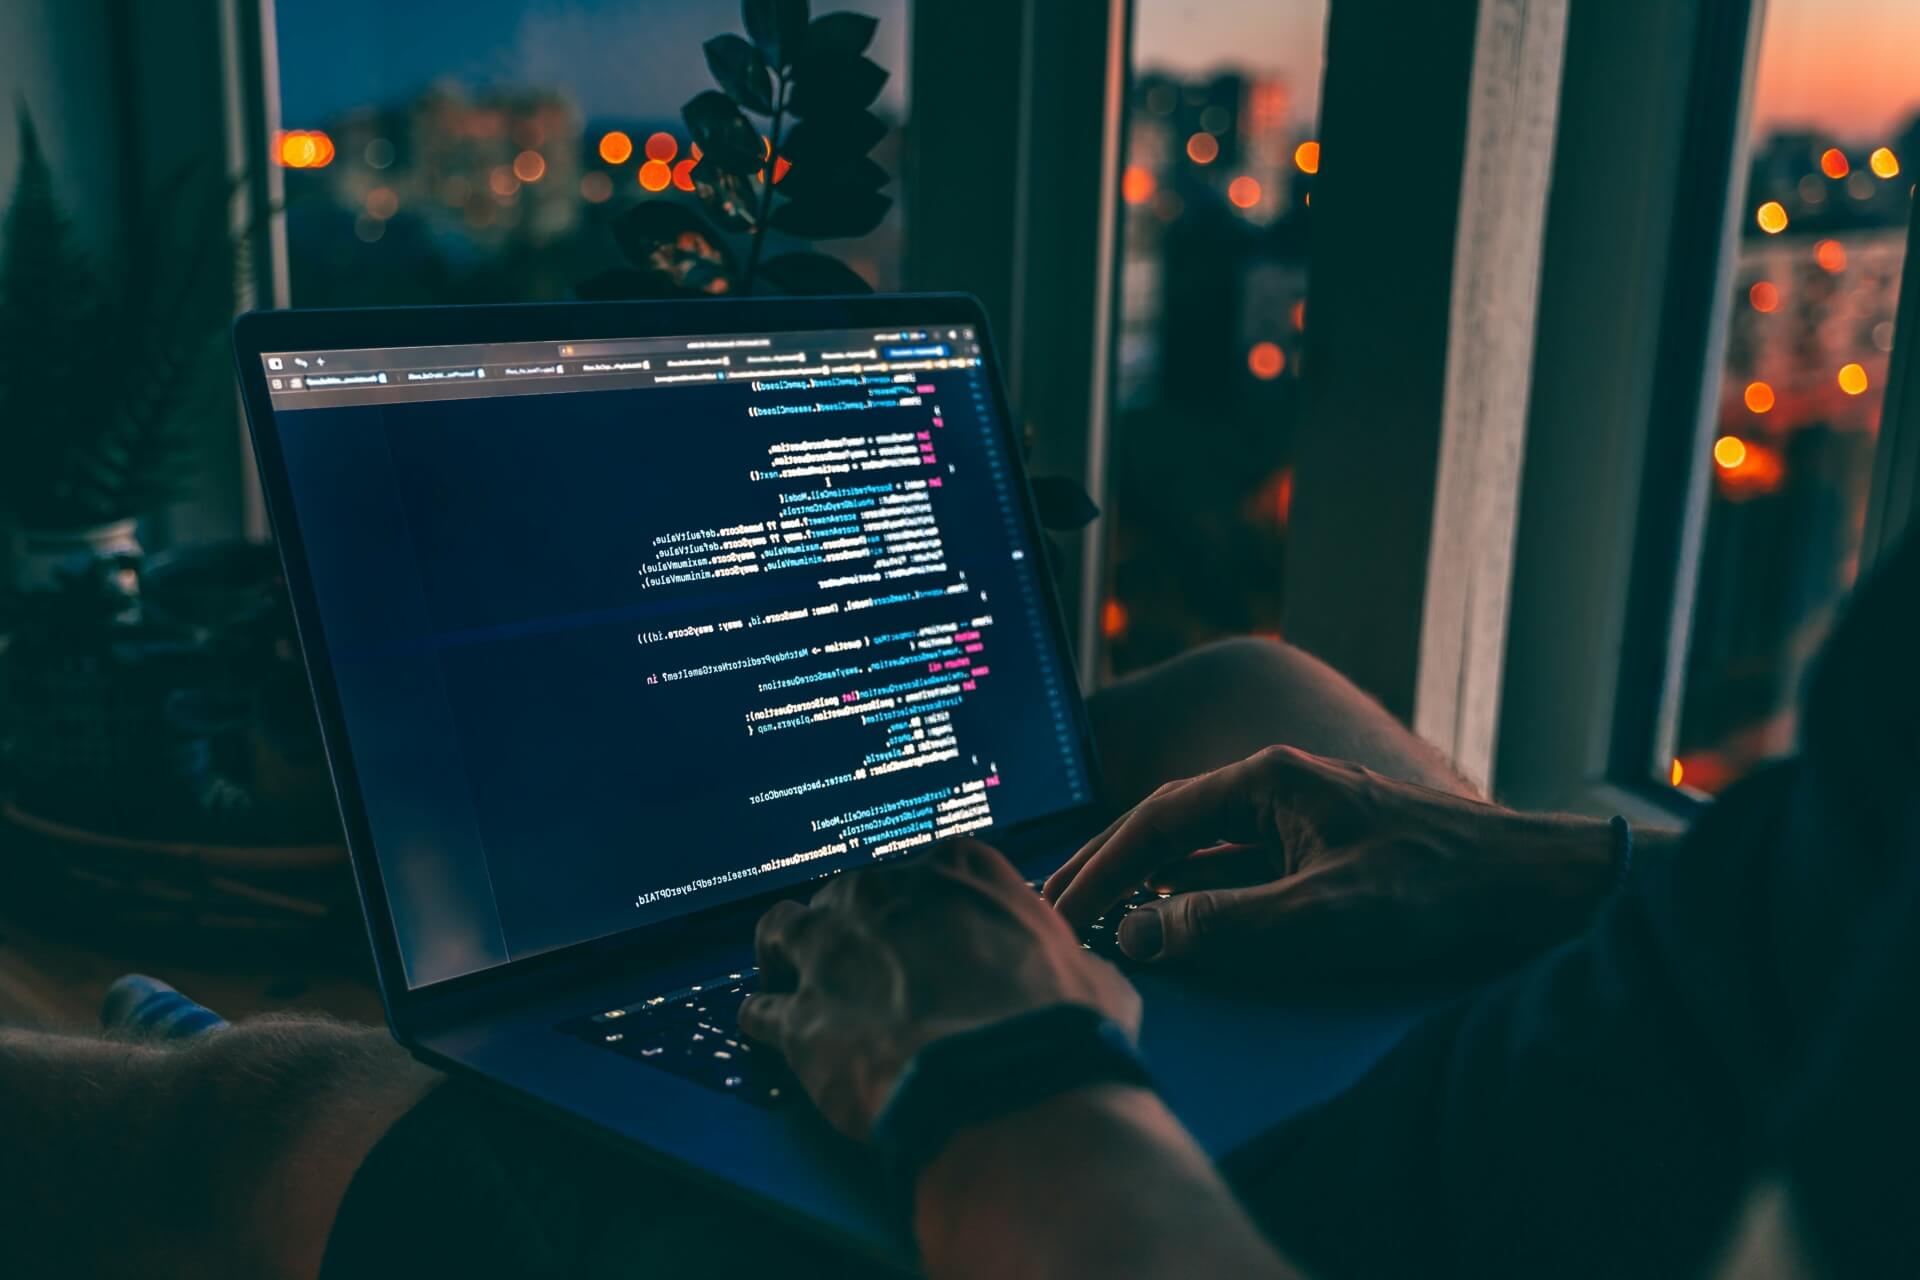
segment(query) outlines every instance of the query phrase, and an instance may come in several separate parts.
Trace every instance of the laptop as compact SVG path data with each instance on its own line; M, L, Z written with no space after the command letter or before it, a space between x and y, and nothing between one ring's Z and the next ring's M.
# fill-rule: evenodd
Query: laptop
M234 325L240 377L392 1033L422 1061L487 1084L884 1261L910 1267L913 1247L863 1152L831 1132L768 1051L740 1037L733 1015L754 984L752 925L772 900L810 894L823 879L966 833L992 842L1038 881L1103 825L1098 767L996 357L978 302L962 295L257 312ZM1278 1121L1339 1092L1396 1041L1418 1013L1410 1006L1289 1003L1143 971L1143 1052L1169 1102L1210 1153L1225 1159ZM1113 915L1090 931L1084 945L1115 957Z

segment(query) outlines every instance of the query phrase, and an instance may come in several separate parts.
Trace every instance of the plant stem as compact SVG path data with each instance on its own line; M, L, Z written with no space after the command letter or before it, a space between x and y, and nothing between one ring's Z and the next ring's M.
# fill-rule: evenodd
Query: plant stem
M751 236L751 245L743 282L743 290L746 295L751 295L767 232L773 194L774 174L783 140L782 131L788 84L785 72L778 75L778 89L769 138L769 150L762 176L762 186L759 211Z

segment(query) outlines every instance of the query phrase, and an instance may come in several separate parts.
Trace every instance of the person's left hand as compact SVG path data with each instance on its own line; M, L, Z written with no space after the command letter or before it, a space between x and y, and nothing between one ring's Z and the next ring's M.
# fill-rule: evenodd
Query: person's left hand
M864 1139L909 1058L932 1040L1044 1006L1072 1002L1094 1007L1132 1034L1138 1031L1139 996L1115 968L1085 950L1066 924L997 851L977 841L958 839L908 863L859 870L831 881L808 905L780 902L762 917L755 935L763 989L740 1008L740 1027L750 1036L779 1048L826 1119L851 1136Z

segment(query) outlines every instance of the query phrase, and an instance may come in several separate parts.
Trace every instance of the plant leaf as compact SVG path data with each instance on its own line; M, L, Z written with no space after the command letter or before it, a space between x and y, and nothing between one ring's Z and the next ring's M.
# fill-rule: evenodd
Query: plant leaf
M868 107L877 97L889 74L870 59L858 54L829 53L808 56L796 64L792 72L788 106L793 113L803 118L838 112L849 112Z
M887 126L870 112L862 110L844 113L821 114L797 123L783 141L781 153L796 169L804 164L819 164L830 168L853 161L869 152L887 133Z
M751 231L757 224L758 208L752 184L744 177L728 171L714 163L710 154L702 157L691 172L696 194L707 211L723 229L739 232Z
M865 235L877 226L892 203L891 198L883 194L859 188L845 187L802 201L789 201L775 210L769 220L773 227L788 234L811 239L839 238Z
M793 200L802 201L845 188L875 190L887 184L891 176L876 162L865 155L837 165L807 164L794 166L787 171L776 186L776 192Z
M872 40L878 21L874 16L848 11L835 11L816 18L808 25L805 50L808 56L828 53L859 54L864 52Z
M798 252L775 257L761 264L759 269L761 276L770 281L785 293L799 295L865 294L872 292L872 286L849 267L834 258L818 253Z
M1068 477L1053 475L1032 476L1030 482L1038 519L1044 529L1060 532L1073 532L1082 529L1100 515L1100 510L1080 484Z
M773 110L771 77L764 58L756 47L738 35L723 34L707 41L703 46L708 66L715 79L731 98L743 107L763 115L771 115Z
M775 69L785 69L802 48L807 30L809 13L807 0L742 0L743 24L754 43L764 55L769 66Z
M674 296L679 292L670 278L657 271L642 271L629 268L611 268L574 284L573 292L578 299L585 301L605 301Z
M622 212L612 221L611 231L623 254L633 266L644 269L656 267L655 257L660 245L676 243L689 234L704 240L713 251L713 256L731 268L731 260L723 239L697 210L678 200L656 199L642 202Z
M697 95L683 107L682 115L692 139L703 151L703 163L709 159L722 168L742 176L754 174L765 164L765 152L762 136L729 96L714 90L707 90Z
M624 274L609 272L577 287L621 290L611 296L661 296L678 292L717 294L731 292L735 261L724 239L696 210L676 200L652 200L636 205L615 218L612 228L615 238L636 271ZM722 174L734 183L742 181Z

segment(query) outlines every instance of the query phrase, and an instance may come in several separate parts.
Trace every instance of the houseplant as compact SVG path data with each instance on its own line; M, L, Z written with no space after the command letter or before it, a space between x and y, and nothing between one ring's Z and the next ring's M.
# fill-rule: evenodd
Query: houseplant
M603 272L575 287L581 298L598 299L781 292L795 294L866 293L871 288L856 272L830 256L806 251L764 256L770 231L810 240L860 236L876 228L889 208L888 173L867 154L886 134L886 125L869 110L889 75L864 54L878 23L872 16L837 11L810 19L808 0L742 0L745 36L722 33L703 44L706 61L720 89L701 92L685 104L681 113L699 159L690 174L699 206L669 198L642 201L613 222L614 237L630 265Z
M53 585L57 567L75 555L135 553L134 520L179 494L188 457L179 414L219 328L192 288L216 247L159 209L151 220L154 245L131 248L120 288L111 290L56 197L53 177L24 101L16 104L21 156L15 189L0 231L0 523L11 527L14 588L29 592Z

